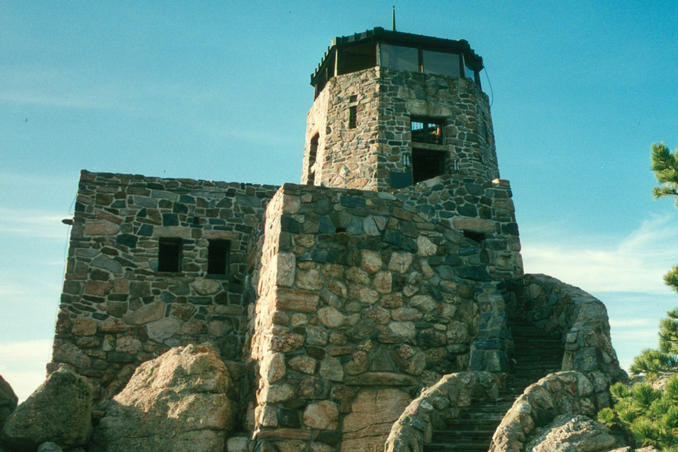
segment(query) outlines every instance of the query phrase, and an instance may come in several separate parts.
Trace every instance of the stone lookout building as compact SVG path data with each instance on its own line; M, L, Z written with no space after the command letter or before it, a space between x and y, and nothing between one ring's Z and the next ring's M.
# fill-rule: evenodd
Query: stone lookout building
M247 432L256 450L287 450L309 444L319 451L383 450L386 438L423 388L436 384L447 374L472 375L464 384L469 398L497 398L496 389L509 387L507 376L518 375L535 380L550 370L577 370L603 379L595 388L601 399L608 383L620 375L603 305L580 290L543 275L523 275L518 232L509 181L500 179L489 103L479 81L484 62L466 42L377 29L334 39L310 79L316 96L308 114L301 184L274 186L82 171L75 207L66 274L56 329L51 369L66 362L91 381L98 400L109 399L123 388L136 366L177 345L209 342L218 349L238 384L239 419L236 431ZM528 366L533 374L519 370L530 359L556 368ZM422 429L422 441L431 443L431 432ZM538 355L521 354L521 343Z

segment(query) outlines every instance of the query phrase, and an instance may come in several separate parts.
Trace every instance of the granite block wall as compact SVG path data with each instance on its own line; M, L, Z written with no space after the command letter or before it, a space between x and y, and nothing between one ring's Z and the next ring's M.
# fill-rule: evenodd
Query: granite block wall
M444 174L470 178L483 182L498 178L499 174L488 98L475 83L467 79L457 79L446 76L394 70L386 67L375 67L369 69L333 77L316 99L307 117L306 141L302 183L311 183L309 158L312 138L318 136L318 147L315 159L315 185L344 188L386 191L392 188L392 176L413 172L406 162L412 162L412 147L445 153ZM414 117L434 118L444 121L442 144L412 143L410 120ZM352 106L356 112L356 127L350 128L349 113Z
M284 184L268 205L259 262L254 281L258 296L250 324L252 358L257 364L259 381L255 407L251 415L255 440L262 444L270 444L283 449L311 445L319 450L381 450L392 424L423 385L435 383L443 374L468 369L472 348L480 333L481 319L503 319L503 300L489 274L491 263L483 245L446 221L433 222L431 218L389 193ZM500 236L502 226L489 221Z
M180 179L168 179L83 171L76 200L64 286L57 321L51 369L60 363L68 363L93 383L96 398L110 397L122 388L136 366L173 346L210 341L218 346L224 359L241 361L246 329L245 283L247 258L252 234L261 228L265 207L277 188L273 186ZM176 272L158 272L159 241L164 238L181 239L181 269ZM228 271L222 275L207 275L209 240L227 240L230 244Z

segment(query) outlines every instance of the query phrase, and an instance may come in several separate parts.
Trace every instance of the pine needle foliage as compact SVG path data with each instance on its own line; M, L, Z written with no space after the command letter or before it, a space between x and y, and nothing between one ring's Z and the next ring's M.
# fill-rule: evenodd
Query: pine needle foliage
M650 381L654 380L661 373L678 371L678 365L677 356L655 350L648 349L643 351L641 354L635 357L630 369L632 375L643 375Z
M659 350L645 350L635 358L630 368L631 374L636 375L644 375L648 380L652 381L661 373L674 372L678 372L678 307L667 312L667 317L660 321L659 330Z
M659 345L660 351L678 356L678 308L675 308L668 312L667 313L668 317L660 321L659 340Z
M662 450L678 452L678 307L667 313L668 317L661 320L659 332L659 350L645 350L635 358L630 370L633 375L644 375L647 381L653 381L661 373L673 373L663 390L657 390L647 383L636 383L632 387L618 382L609 388L613 404L611 408L605 408L598 412L598 420L610 427L631 433L638 446L653 446ZM678 149L672 153L664 143L651 145L651 156L652 170L660 185L655 187L653 193L655 198L674 196L678 208ZM663 277L666 284L678 292L678 264Z
M653 194L655 198L670 196L674 196L676 205L678 208L678 149L672 153L663 142L658 144L652 144L651 149L651 167L657 180L661 184L653 188ZM664 282L678 292L678 265L675 265L668 273L664 275Z
M661 185L654 188L653 194L657 198L667 196L676 196L676 204L678 207L678 149L673 154L663 142L658 144L652 144L651 149L651 157L652 169L658 181Z
M609 388L613 401L613 407L602 409L598 414L598 420L611 428L620 428L631 432L638 446L652 446L668 451L678 451L678 374L672 376L663 391L654 389L648 383L637 383L630 387L621 383L617 383Z

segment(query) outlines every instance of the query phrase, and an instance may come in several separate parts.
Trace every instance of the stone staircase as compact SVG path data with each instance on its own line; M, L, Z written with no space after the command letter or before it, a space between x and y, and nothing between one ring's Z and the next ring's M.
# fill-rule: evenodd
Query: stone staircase
M513 370L507 384L496 401L475 401L443 430L434 430L431 443L424 447L424 452L486 452L489 448L492 436L504 415L510 408L515 400L529 384L534 383L546 374L560 370L563 353L562 339L542 336L527 323L511 322L510 326L514 341Z

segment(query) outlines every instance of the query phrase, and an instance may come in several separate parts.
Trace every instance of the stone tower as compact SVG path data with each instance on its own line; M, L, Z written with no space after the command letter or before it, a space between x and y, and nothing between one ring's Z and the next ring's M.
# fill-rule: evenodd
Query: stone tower
M479 75L484 63L465 42L376 29L334 40L311 78L316 97L308 115L302 184L267 185L82 172L75 205L66 273L58 314L50 373L65 364L89 379L96 402L109 400L123 389L138 366L176 346L207 343L218 352L232 376L233 425L254 451L310 450L320 452L440 450L451 420L468 421L460 409L474 401L495 425L480 425L482 447L463 450L488 450L491 433L507 407L498 402L515 399L526 385L555 370L579 371L544 387L558 391L548 418L576 406L569 400L579 390L582 410L607 404L607 385L623 376L611 344L604 305L583 291L543 275L525 275L510 183L499 177L488 99L481 89ZM499 439L525 438L524 426L537 424L521 413L508 416ZM219 442L224 434L206 428Z
M382 191L405 187L436 176L455 175L483 184L499 177L488 97L481 90L479 73L483 68L483 61L464 40L457 41L386 30L378 27L359 34L335 38L310 79L315 91L315 102L308 114L302 177L302 183L321 186Z

